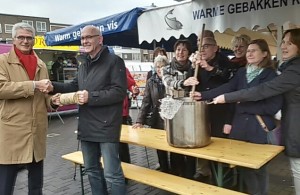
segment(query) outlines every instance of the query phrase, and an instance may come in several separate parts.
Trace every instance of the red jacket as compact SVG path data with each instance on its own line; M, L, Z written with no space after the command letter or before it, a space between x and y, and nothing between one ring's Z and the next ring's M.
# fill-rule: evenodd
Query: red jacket
M128 91L130 91L132 94L133 92L132 88L135 86L137 86L136 82L135 81L128 69L126 68L127 83L127 87ZM128 96L126 96L123 102L123 117L125 116L129 116L129 107ZM137 95L136 93L135 95Z

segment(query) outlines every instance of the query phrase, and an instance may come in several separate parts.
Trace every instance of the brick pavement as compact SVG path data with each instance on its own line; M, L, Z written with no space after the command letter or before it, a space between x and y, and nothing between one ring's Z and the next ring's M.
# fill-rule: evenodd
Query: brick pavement
M77 122L76 115L72 114L62 116L65 123L63 125L58 118L54 117L52 119L49 126L47 142L47 155L45 160L44 181L44 195L81 195L79 173L77 168L77 175L75 180L73 180L74 172L74 165L62 159L61 156L68 153L75 151L78 143L76 139L76 134L73 132L76 130ZM270 183L270 188L269 195L295 195L289 169L289 164L286 157L282 154L281 154L269 163ZM170 195L171 193L132 181L129 181L127 188L128 195ZM131 145L130 148L132 163L147 167L148 166L145 149L144 147L136 146ZM27 177L26 170L22 170L18 175L16 183L14 195L27 195ZM147 148L147 150L150 167L154 169L157 159L155 150ZM84 177L84 182L86 195L91 195L90 188L86 177ZM132 110L131 113L135 118L136 114L136 110Z

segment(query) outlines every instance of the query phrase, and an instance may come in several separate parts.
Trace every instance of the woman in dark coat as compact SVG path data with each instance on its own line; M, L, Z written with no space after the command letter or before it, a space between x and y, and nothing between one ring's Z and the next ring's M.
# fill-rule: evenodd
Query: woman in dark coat
M283 39L281 45L283 64L278 68L282 71L281 75L270 81L255 87L227 94L221 95L214 99L214 103L237 102L257 101L263 99L281 94L284 96L284 101L282 109L282 115L281 124L283 132L283 142L285 146L285 153L290 159L291 167L294 179L295 190L297 195L300 195L300 122L299 118L300 112L300 29L292 29L286 31L283 36Z
M162 77L162 68L169 63L166 56L159 55L155 58L154 65L155 73L148 79L146 85L144 95L142 102L141 108L136 121L136 124L133 125L133 128L138 128L142 127L145 123L146 121L147 113L154 111L153 114L155 117L153 121L153 124L151 124L151 128L160 129L164 130L164 123L163 119L160 118L158 111L160 104L159 100L165 97L165 88L163 84L161 79ZM158 158L160 166L160 170L164 172L169 172L169 170L168 153L165 151L157 150Z
M235 112L232 123L232 128L229 137L233 139L252 142L252 143L267 144L267 134L261 126L256 118L256 115L260 115L270 130L276 127L275 122L273 117L281 107L282 103L282 96L275 96L255 102L243 102L235 105ZM269 48L265 40L261 39L251 41L248 47L246 56L248 63L245 68L240 68L237 73L230 82L210 91L202 92L201 93L202 100L211 99L222 93L229 92L252 87L271 80L277 76L274 66L272 62ZM246 168L240 168L243 174L243 179L246 185L248 194L265 195L268 193L268 176L266 166L264 166L257 170Z

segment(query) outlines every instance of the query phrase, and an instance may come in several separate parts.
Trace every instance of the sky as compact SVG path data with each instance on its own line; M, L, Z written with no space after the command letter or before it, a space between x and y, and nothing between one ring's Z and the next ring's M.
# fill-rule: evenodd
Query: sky
M178 2L171 0L44 0L40 1L34 0L1 0L0 13L6 14L19 15L31 16L40 17L44 17L49 18L51 23L70 24L76 24L97 19L132 9L132 8L149 6L153 3L158 7L166 6L171 5L178 4Z

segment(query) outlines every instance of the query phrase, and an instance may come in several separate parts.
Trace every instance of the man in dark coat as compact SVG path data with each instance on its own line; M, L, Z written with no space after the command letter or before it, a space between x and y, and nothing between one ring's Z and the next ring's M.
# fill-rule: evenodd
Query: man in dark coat
M59 73L62 72L63 64L63 59L62 57L58 57L54 64L52 66L51 71L52 69L53 79L54 81L58 81L59 79Z
M93 195L108 194L109 189L112 195L119 195L126 194L125 180L119 157L119 147L122 118L122 109L123 101L126 96L127 85L126 76L126 71L124 62L121 58L114 54L110 53L107 47L103 45L103 38L99 29L93 26L87 26L82 29L81 36L81 43L85 51L88 55L83 63L79 68L77 77L70 83L53 83L55 93L60 92L73 92L77 91L78 100L80 105L79 110L78 139L81 140L81 144L86 172L89 178L91 189ZM99 158L102 156L105 165L104 170Z

